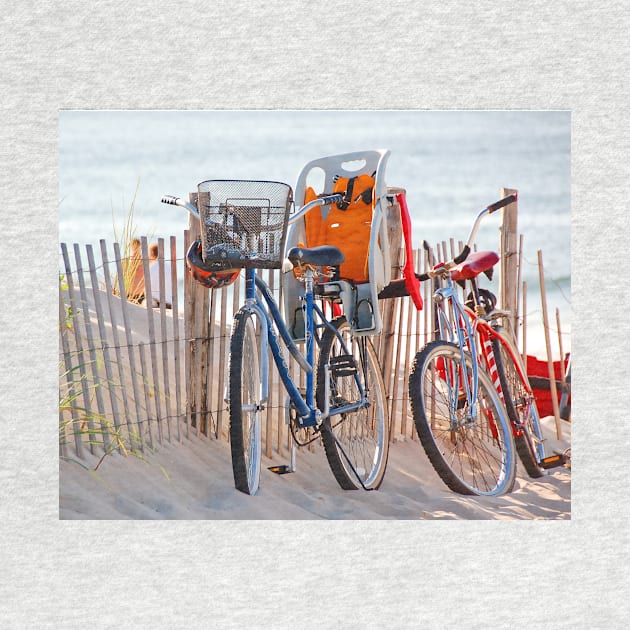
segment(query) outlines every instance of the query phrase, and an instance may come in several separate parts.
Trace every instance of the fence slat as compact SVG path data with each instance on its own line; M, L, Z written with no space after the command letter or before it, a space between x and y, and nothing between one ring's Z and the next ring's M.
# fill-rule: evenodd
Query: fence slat
M117 274L119 295L121 300L121 308L126 342L128 349L128 356L130 368L136 413L136 421L138 424L139 448L143 451L143 434L140 422L142 414L138 384L138 373L136 365L131 325L129 319L129 307L124 279L124 275L120 247L118 243L114 243L114 257L116 266ZM147 422L150 408L146 406Z
M186 408L185 426L187 438L190 434L190 428L192 424L191 390L192 384L191 382L192 370L191 364L192 360L192 303L192 293L193 289L192 284L193 281L189 274L184 274L183 284L184 290L184 345L185 349L184 356L184 377ZM191 241L190 230L184 230L184 252L188 251Z
M153 436L151 425L150 400L151 396L150 391L150 387L146 375L148 376L145 344L141 342L138 346L138 348L140 359L141 369L143 377L145 404L147 412L146 428L146 432L148 436L149 445L152 449L154 447ZM142 422L139 418L140 427ZM157 398L154 394L153 399Z
M406 330L404 334L405 348L404 354L403 383L403 391L401 413L401 434L405 437L407 437L408 386L407 386L412 358L411 353L412 328L414 317L413 318L414 305L412 300L408 298L406 303L408 304Z
M144 302L146 307L147 319L149 334L149 342L151 361L151 367L153 379L154 404L155 404L158 441L161 444L163 440L162 413L160 399L160 384L159 369L157 355L155 328L154 322L152 302L152 291L149 266L149 256L147 238L142 236L141 241L142 260L145 283L145 298ZM143 369L143 373L146 378L146 374Z
M127 426L130 443L133 442L132 434L133 428L125 378L121 349L121 344L119 336L117 318L113 304L114 298L107 251L105 240L100 240L101 259L103 267L105 287L105 291L107 298L109 313L109 322L111 325L112 335L115 351L118 375L121 386L120 388L123 402L124 418Z
M169 366L168 355L167 332L166 305L166 288L165 265L164 238L158 238L158 259L152 264L158 264L159 286L159 306L160 320L162 360L163 370L163 390L166 414L166 426L167 440L171 442L171 432L170 423L172 415L172 408L170 392Z
M181 441L182 437L181 430L181 418L180 414L181 404L181 400L180 347L179 314L178 296L177 257L176 238L171 235L170 242L171 276L172 296L173 343L173 361L175 377L176 422L177 436L177 440Z
M522 334L522 358L525 366L527 363L527 282L523 280L522 297L522 311L523 315Z
M391 437L394 437L395 424L397 419L397 407L399 392L399 386L401 363L401 352L403 333L404 301L409 298L397 300L398 304L398 322L396 339L395 356L394 362L392 367L393 389L390 414L391 422Z
M538 249L538 257L539 277L542 309L544 333L546 349L548 368L550 386L552 401L552 406L555 423L557 439L562 439L562 430L560 422L559 408L556 383L551 346L548 316L543 260L542 251Z
M74 375L69 340L68 341L69 330L66 324L66 315L61 284L60 282L59 291L59 296L60 332L64 363L65 375L68 388L68 391L64 400L60 400L60 406L67 401L72 422L72 432L74 437L75 451L78 457L82 458L84 457L79 418L79 414L75 404L76 394ZM64 448L65 444L61 448L62 455L67 455L67 449ZM65 440L65 428L59 438ZM63 415L66 411L62 412L62 421Z
M74 250L81 303L82 304L81 315L85 328L88 346L88 352L90 359L90 368L92 376L101 430L102 444L105 449L109 448L110 442L109 433L105 417L105 409L101 385L101 380L98 371L97 357L91 321L83 268L79 245L75 243Z
M199 416L202 423L203 431L203 435L210 436L212 429L212 415L210 405L212 402L208 395L208 389L200 385L206 382L209 367L212 363L212 359L208 354L209 336L208 331L211 324L208 313L209 313L210 290L202 288L202 302L200 326L200 335L202 335L200 347L199 367L200 371L200 384L199 399L200 403Z
M114 376L112 371L111 360L104 320L104 315L100 299L100 293L96 271L95 261L92 247L89 243L86 247L88 262L88 266L92 288L100 341L103 353L103 361L107 380L114 426L117 434L119 435L120 427L120 421L118 407L118 403L113 385L114 381Z

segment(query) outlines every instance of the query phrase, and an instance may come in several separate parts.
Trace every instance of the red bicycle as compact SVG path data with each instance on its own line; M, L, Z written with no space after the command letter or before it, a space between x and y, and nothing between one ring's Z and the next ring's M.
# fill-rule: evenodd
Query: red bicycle
M514 445L527 474L534 478L544 476L545 470L568 463L569 452L547 455L534 395L521 357L515 346L513 330L500 324L504 320L509 322L509 312L496 309L496 297L489 291L478 287L477 277L483 273L489 274L499 258L495 252L470 252L482 218L515 201L516 195L511 195L485 208L477 217L463 251L452 260L436 264L429 273L416 276L421 280L435 278L443 281L434 294L435 339L416 355L409 379L410 397L414 420L419 437L432 464L445 483L453 490L465 494L497 494L510 490L508 444L498 443L501 411L505 410L511 426ZM478 431L482 422L471 413L464 413L462 409L475 403L475 391L482 393L496 407L486 424L485 431ZM446 362L458 360L459 377L455 379L445 373ZM501 409L483 387L488 377L501 403ZM456 284L469 287L470 291L462 304ZM486 411L479 416L488 418L488 402L476 401ZM467 381L464 377L469 362L472 375ZM501 446L501 458L492 449ZM479 381L474 380L477 370ZM469 388L474 395L466 394Z

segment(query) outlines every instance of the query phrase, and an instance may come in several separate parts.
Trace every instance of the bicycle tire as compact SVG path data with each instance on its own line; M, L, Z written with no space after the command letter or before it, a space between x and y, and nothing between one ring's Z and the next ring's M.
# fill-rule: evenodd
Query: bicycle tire
M509 492L514 486L516 467L513 438L507 415L499 397L486 373L478 370L477 420L471 421L469 415L469 407L462 389L462 353L456 344L439 340L428 343L415 357L409 377L409 390L412 412L419 438L433 467L442 480L452 491L462 494L495 496ZM472 380L472 356L464 352L468 378Z
M514 444L520 460L530 478L539 478L545 475L545 471L538 463L544 456L543 438L537 409L534 397L531 393L531 387L527 387L522 380L511 356L498 338L492 338L492 345L493 353L508 416L514 427Z
M260 355L253 313L241 309L235 316L230 345L229 382L229 399L230 439L233 471L235 487L240 491L251 495L256 494L259 487L262 449L261 444L262 419Z
M383 481L389 452L389 423L385 389L376 353L368 338L353 336L346 318L342 316L330 322L342 336L347 347L354 358L358 376L368 394L369 407L325 419L321 427L321 435L327 459L332 472L339 485L346 490L365 489L377 489ZM326 366L331 366L331 359L342 354L341 343L333 331L327 327L322 335L317 370L316 402L320 410L325 408L325 394ZM358 400L360 394L354 374L349 374L347 369L329 369L329 383L330 407Z

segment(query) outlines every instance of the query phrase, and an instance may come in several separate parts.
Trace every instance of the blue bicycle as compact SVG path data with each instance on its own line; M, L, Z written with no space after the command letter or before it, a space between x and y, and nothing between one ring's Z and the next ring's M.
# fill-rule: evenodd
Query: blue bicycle
M298 446L321 438L329 466L342 489L377 489L383 481L388 455L389 423L384 385L376 352L368 337L355 335L345 316L327 319L323 303L341 303L341 296L335 293L334 272L344 261L344 254L336 247L325 245L310 248L297 246L284 253L288 225L302 219L311 209L343 201L343 194L321 195L292 214L293 192L289 185L280 182L241 180L211 180L199 184L198 209L181 199L166 196L162 201L184 207L200 218L203 238L191 244L186 262L197 280L210 287L223 286L233 281L241 269L245 269L245 302L235 315L231 338L228 393L232 463L235 487L244 493L255 494L259 488L262 456L262 414L266 407L269 393L268 357L270 350L287 394L286 415L294 441ZM304 353L299 349L268 286L255 271L262 268L280 269L286 260L290 261L289 272L304 285L302 304L304 328ZM282 343L305 374L305 388L301 388L291 376L283 351ZM293 451L291 467L271 467L294 469Z

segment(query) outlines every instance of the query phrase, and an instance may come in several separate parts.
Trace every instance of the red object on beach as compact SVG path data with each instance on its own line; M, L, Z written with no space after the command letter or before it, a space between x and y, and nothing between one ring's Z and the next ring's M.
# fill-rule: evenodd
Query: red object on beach
M553 404L549 378L548 363L533 356L527 355L527 374L534 393L539 414L542 417L553 415ZM559 402L562 391L561 385L561 378L567 367L567 360L563 361L553 361L554 372L556 383L556 388Z
M420 289L420 283L415 274L412 243L411 222L404 192L399 192L396 197L401 209L401 219L405 244L405 265L403 269L403 274L407 290L414 304L418 310L422 310L423 306L423 301Z

